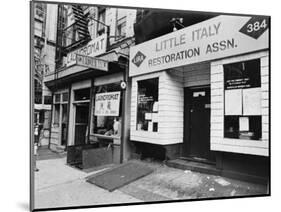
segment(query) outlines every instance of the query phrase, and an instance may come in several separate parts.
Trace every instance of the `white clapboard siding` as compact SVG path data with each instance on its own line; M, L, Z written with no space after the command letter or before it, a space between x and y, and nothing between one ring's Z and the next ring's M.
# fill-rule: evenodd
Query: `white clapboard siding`
M232 152L265 156L268 156L269 136L269 64L268 51L261 51L263 52L254 53L246 55L228 58L216 61L211 63L211 134L211 150L220 151ZM261 94L262 128L262 139L258 141L254 140L250 140L234 139L224 138L224 113L224 95L223 68L223 64L235 63L236 62L254 59L260 58L261 66Z
M184 82L183 72L175 70L167 70L169 71L164 71L136 77L132 77L132 88L131 119L131 128L130 139L136 141L164 145L179 143L183 143L183 119L184 101L183 80ZM159 95L158 100L159 104L158 111L158 132L140 131L136 130L137 103L137 81L142 80L149 79L159 77Z

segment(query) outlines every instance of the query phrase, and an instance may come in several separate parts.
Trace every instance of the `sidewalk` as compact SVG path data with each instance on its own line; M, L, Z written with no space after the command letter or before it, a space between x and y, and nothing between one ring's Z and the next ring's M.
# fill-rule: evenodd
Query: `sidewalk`
M112 192L105 190L85 181L85 177L91 175L96 172L86 173L78 169L66 165L66 158L57 158L37 161L37 166L40 172L35 172L35 208L63 207L72 206L93 205L108 204L155 201L207 198L217 197L255 195L266 193L266 186L248 183L240 181L217 176L198 173L187 170L174 169L156 162L142 161L146 165L152 167L155 171L151 174Z

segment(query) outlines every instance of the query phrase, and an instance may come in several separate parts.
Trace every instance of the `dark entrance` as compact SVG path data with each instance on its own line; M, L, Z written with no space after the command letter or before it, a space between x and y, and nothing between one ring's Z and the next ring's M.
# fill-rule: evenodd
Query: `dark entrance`
M85 144L86 142L86 136L88 123L89 107L89 103L78 103L80 104L76 104L76 108L75 127L75 136L74 145L78 145Z
M185 88L184 95L184 103L185 107L184 114L184 135L183 156L186 157L193 158L198 160L202 160L215 161L214 153L210 152L210 87L205 87L203 88Z

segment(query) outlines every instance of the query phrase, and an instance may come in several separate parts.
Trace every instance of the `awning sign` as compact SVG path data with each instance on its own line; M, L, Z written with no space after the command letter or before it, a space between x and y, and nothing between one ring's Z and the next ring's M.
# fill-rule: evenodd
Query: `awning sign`
M97 58L82 55L78 55L77 53L76 58L76 64L79 65L84 66L90 68L96 69L104 71L108 71L108 62Z
M107 35L106 34L98 37L97 38L92 40L86 45L81 48L78 49L67 54L66 61L66 66L70 66L75 64L76 62L76 56L77 54L82 55L93 57L104 53L106 52L107 39Z
M135 46L131 47L130 52L129 76L134 76L166 69L173 68L200 62L213 60L226 57L265 49L269 48L269 17L257 16L252 17L246 16L232 16L222 15L199 23L148 41Z
M94 114L97 116L119 116L120 98L120 91L116 91L118 92L112 92L102 93L96 94L95 99L95 110Z

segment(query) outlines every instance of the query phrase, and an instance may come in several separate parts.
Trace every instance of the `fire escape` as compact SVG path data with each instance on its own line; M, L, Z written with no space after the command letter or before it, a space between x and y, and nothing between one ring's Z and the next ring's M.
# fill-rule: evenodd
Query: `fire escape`
M58 14L57 38L56 57L56 73L63 65L63 58L70 52L84 45L89 42L91 38L88 29L88 20L87 15L85 15L80 5L71 5L71 9L73 13L74 23L66 27L67 19L67 10L64 5L59 5ZM57 78L57 74L55 74L55 81Z

